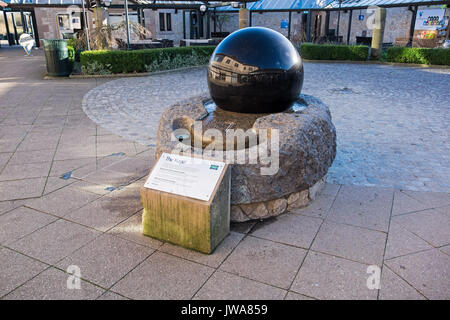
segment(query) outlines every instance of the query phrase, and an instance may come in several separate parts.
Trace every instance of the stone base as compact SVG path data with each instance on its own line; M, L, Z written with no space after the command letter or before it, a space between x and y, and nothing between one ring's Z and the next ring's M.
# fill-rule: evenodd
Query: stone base
M326 178L326 175L311 187L307 189L287 195L278 199L254 203L233 205L231 207L230 219L234 222L242 222L255 219L264 219L275 216L297 209L305 207L320 193L324 186Z
M271 132L270 138L260 138L256 144L249 143L243 148L232 147L231 152L241 151L245 159L250 159L250 155L259 155L259 147L269 151L261 158L269 161L255 161L257 163L229 161L231 168L231 221L244 221L254 219L261 219L275 216L292 209L306 206L310 200L314 198L336 155L336 131L331 119L329 108L317 98L307 95L300 95L298 101L289 109L283 112L268 114L243 114L209 107L210 96L199 96L190 98L171 107L164 112L159 123L156 153L157 159L163 152L170 153L188 152L192 154L202 155L204 150L212 144L212 140L208 140L204 131L195 131L193 123L197 121L209 129L216 129L220 133L227 130L230 124L234 125L233 129L250 130L258 135L261 131ZM207 156L220 161L227 161L226 152L218 152ZM173 133L181 129L187 138L180 139ZM223 147L223 140L218 139L213 141ZM200 141L198 147L193 141Z

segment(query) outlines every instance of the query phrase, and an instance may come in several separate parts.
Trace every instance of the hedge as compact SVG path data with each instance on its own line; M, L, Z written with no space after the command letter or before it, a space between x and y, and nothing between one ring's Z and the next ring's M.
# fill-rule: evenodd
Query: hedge
M68 51L68 57L70 62L73 62L75 59L75 51L74 47L68 45L67 47Z
M387 50L387 59L389 62L410 63L420 64L443 65L450 65L450 49L438 48L421 48L399 47L392 47Z
M80 54L81 66L87 68L91 65L99 65L106 69L112 73L123 73L146 72L148 66L169 59L181 58L191 56L195 53L200 57L209 58L212 54L215 48L214 46L191 46L187 47L176 47L156 49L147 49L127 51L125 50L107 50L85 51Z
M317 60L342 60L363 61L367 59L369 50L369 46L359 45L341 45L321 44L303 43L300 48L301 56L306 59Z

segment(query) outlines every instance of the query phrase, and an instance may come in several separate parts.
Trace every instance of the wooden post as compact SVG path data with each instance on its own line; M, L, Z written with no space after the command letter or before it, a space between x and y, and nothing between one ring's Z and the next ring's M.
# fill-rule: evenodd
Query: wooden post
M288 37L289 41L291 37L291 27L292 13L293 12L289 11L288 16Z
M351 44L350 43L351 26L352 18L352 11L354 10L350 10L349 13L348 29L347 32L347 45Z
M407 9L412 12L412 15L410 25L409 37L408 42L406 46L408 47L412 47L413 37L414 35L415 25L417 14L417 6L412 6Z
M312 15L312 11L310 10L308 11L307 20L307 42L311 42L311 31Z
M249 26L249 10L245 8L240 8L239 11L239 29L241 29L245 28Z
M212 252L221 241L226 237L229 232L230 222L230 206L231 168L225 165L209 201L204 201L148 188L142 187L141 192L141 201L144 209L142 218L143 234L145 235L208 254Z
M385 25L386 17L386 9L384 8L378 7L375 11L375 18L374 27L372 35L371 54L372 57L376 59L380 57L382 49L382 45Z

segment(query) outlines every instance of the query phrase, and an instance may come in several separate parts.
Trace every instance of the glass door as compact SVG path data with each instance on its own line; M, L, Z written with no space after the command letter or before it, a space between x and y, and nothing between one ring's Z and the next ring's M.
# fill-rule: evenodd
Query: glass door
M3 11L0 11L0 46L4 46L9 44L8 39L8 32L6 22L5 15Z
M20 36L25 33L35 36L32 16L32 12L12 11L0 11L0 45L18 45Z

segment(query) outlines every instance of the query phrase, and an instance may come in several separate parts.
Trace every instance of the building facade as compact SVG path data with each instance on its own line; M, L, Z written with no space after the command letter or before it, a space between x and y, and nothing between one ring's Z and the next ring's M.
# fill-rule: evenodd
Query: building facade
M278 31L294 42L339 42L352 44L369 42L372 36L374 9L367 6L363 3L377 4L372 0L349 0L341 3L336 0L261 0L246 5L250 13L249 26L263 26ZM170 39L178 46L182 39L210 39L213 32L222 32L231 33L239 28L238 9L216 2L204 11L199 10L203 2L191 1L176 2L166 1L129 0L128 19L133 24L138 24L149 31L150 37L154 39ZM80 0L2 0L4 5L0 6L0 45L17 45L21 33L30 33L37 39L61 39L84 28L85 21ZM412 23L415 38L426 38L442 36L448 29L450 9L443 5L444 1L427 0L406 2L402 0L382 0L380 4L388 5L386 12L386 21L383 42L405 46L411 34ZM91 8L93 1L87 2L86 19L89 28L94 29L97 20L103 25L113 25L125 22L124 0L113 0L109 2L102 0L100 8ZM131 34L132 40L137 37Z

